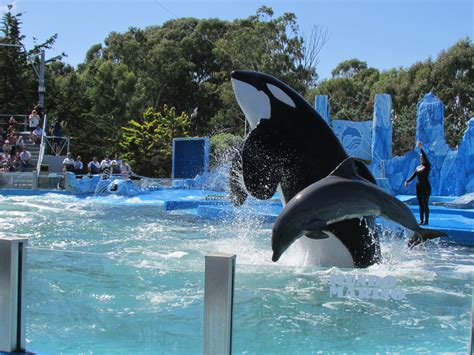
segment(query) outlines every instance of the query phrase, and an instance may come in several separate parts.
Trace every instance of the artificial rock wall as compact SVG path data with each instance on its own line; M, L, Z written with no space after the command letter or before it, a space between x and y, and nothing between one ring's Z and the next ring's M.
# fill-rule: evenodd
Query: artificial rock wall
M444 135L444 104L432 93L427 93L417 106L416 141L422 141L424 149L432 165L430 179L432 186L432 194L442 196L459 196L467 193L474 192L474 117L469 120L463 139L457 148L453 150L447 145ZM367 132L363 141L370 139L371 145L370 169L376 178L385 178L384 187L394 194L415 194L415 183L411 183L407 191L404 187L404 182L412 173L419 163L419 151L415 148L400 157L392 157L392 123L391 114L392 106L390 94L379 94L375 96L374 117L372 125L371 137L367 137ZM325 120L331 125L329 102L327 96L316 96L315 108ZM350 155L358 156L350 153L354 145L352 139L347 139L343 133L336 133ZM344 142L352 142L351 146L346 146ZM357 122L353 122L355 128ZM413 142L414 147L417 142Z

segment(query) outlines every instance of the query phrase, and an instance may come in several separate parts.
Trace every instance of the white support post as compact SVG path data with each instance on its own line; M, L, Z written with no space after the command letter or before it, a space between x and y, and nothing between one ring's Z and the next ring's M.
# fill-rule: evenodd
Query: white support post
M19 238L2 238L0 241L0 345L0 352L21 352L25 351L25 317L26 305L25 301L26 285L26 253L27 239Z
M232 346L232 323L233 303L234 281L236 255L207 255L205 258L205 278L204 301L204 354L231 354Z

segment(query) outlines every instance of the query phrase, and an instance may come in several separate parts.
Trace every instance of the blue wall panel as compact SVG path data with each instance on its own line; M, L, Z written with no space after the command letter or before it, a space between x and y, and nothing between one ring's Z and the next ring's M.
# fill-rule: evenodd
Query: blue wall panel
M173 149L172 172L172 178L177 179L185 179L194 178L198 175L209 171L209 162L210 140L207 138L177 138L173 140Z

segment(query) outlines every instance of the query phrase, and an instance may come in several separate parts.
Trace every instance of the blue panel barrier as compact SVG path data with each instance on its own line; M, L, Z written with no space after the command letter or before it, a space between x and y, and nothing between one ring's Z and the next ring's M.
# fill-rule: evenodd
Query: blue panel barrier
M172 174L172 179L185 179L194 178L199 174L209 171L209 163L210 141L208 138L177 138L173 140Z

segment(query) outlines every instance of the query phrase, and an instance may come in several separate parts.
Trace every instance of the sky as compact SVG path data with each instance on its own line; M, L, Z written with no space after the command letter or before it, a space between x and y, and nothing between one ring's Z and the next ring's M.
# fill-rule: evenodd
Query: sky
M459 40L468 36L472 39L474 30L474 0L267 0L171 0L0 0L0 12L5 13L7 4L13 4L13 13L22 12L22 34L26 36L24 43L30 49L36 37L39 43L57 32L58 38L53 49L46 52L46 59L64 51L68 56L64 61L74 66L83 62L87 51L92 45L103 42L110 32L125 32L130 27L144 28L151 25L160 25L168 20L182 17L215 18L230 20L254 15L257 9L263 5L272 7L275 17L288 12L295 13L301 30L309 37L314 25L328 31L328 39L321 51L317 71L321 79L331 77L331 69L344 60L356 58L367 62L368 66L383 70L401 67L406 67L429 58L435 59L441 51L447 49Z

